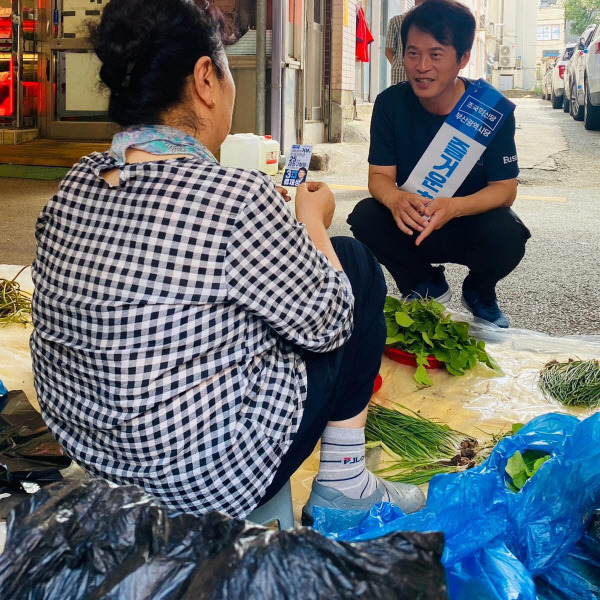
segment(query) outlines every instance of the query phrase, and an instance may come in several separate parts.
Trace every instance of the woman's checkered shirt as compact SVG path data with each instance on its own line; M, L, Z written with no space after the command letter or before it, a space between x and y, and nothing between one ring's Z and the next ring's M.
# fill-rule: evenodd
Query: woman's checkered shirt
M36 387L46 423L69 454L89 472L121 484L138 484L171 508L196 513L214 509L242 517L253 509L271 481L300 423L306 391L306 372L300 349L325 352L341 346L352 332L353 298L348 277L334 269L294 218L270 180L259 173L228 168L193 157L123 166L118 188L105 183L99 174L116 166L110 155L95 153L82 159L70 172L39 218L36 233L39 248L34 266L34 331L31 342Z

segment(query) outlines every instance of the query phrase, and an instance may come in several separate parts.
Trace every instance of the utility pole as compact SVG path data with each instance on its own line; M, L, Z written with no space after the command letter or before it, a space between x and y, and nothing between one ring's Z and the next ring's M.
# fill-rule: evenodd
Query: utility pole
M256 120L255 129L257 135L265 135L266 88L266 33L267 21L266 0L257 0L256 13L256 112Z

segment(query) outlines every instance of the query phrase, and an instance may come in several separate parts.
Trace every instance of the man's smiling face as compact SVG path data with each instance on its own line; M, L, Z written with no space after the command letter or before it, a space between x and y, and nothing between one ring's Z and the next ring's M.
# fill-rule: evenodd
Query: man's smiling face
M470 52L466 52L459 63L455 48L451 45L442 44L430 34L412 25L408 31L404 60L407 77L416 96L423 100L433 100L448 94L453 93L455 80L460 70L469 62Z

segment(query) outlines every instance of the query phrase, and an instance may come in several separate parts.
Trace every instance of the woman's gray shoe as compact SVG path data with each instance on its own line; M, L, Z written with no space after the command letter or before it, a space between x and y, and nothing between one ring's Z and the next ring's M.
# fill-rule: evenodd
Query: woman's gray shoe
M346 510L368 510L374 505L383 501L390 501L407 514L415 512L422 508L425 503L425 497L423 493L417 486L409 484L390 482L377 478L377 488L372 494L364 498L356 499L348 497L335 488L323 485L313 479L312 490L308 500L302 511L302 525L309 526L313 524L313 506Z

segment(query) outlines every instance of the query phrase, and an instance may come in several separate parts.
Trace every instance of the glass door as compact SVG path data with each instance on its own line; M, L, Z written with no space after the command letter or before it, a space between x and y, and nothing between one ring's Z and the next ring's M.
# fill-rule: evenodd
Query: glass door
M44 27L42 33L42 77L45 81L42 102L44 117L41 122L42 136L54 139L102 140L111 138L119 127L110 122L107 112L108 102L108 91L101 88L99 81L100 64L89 44L87 26L89 22L99 18L108 0L45 0Z
M38 19L37 10L33 2L26 0L0 0L0 127L16 129L37 127L39 87L38 78Z

